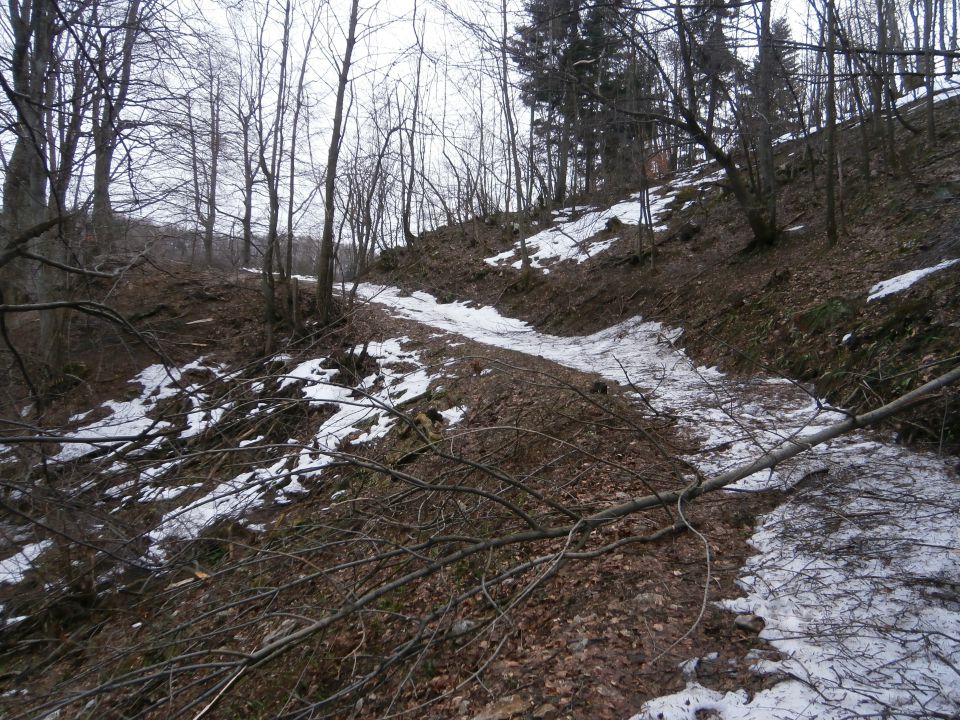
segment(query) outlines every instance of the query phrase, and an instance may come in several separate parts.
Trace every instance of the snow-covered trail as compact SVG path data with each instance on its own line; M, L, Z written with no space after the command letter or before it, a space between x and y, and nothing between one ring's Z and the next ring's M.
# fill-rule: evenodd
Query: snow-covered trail
M828 469L825 480L796 490L791 500L763 518L751 541L757 552L743 570L740 582L747 597L723 602L731 611L758 614L766 621L761 636L781 651L781 662L757 661L757 671L778 674L786 679L751 698L744 693L720 694L692 682L684 692L649 702L635 718L698 718L698 711L712 709L721 718L842 718L861 717L918 718L956 717L960 703L960 484L945 460L882 443L861 434L853 434L819 447L791 462L740 481L737 489L789 488L815 470ZM635 318L587 337L558 337L538 332L526 323L462 303L440 304L425 292L406 295L393 288L361 284L358 294L397 315L489 345L538 356L618 382L630 381L657 410L675 415L704 450L687 458L709 476L747 461L799 434L807 434L842 419L792 383L768 377L735 382L714 369L698 367L673 344L680 331Z

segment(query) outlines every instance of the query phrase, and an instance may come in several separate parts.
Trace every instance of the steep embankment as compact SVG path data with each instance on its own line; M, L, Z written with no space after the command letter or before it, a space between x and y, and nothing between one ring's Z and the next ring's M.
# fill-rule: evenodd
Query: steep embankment
M544 330L564 334L592 332L638 314L684 330L683 345L700 362L747 374L765 371L816 384L818 393L838 405L859 410L880 404L936 376L944 361L960 356L960 296L955 291L960 265L930 275L902 291L871 301L871 289L880 282L960 256L960 178L955 167L960 135L956 98L939 104L937 146L901 130L898 141L904 165L894 174L874 158L869 178L863 174L855 130L847 131L842 156L842 232L835 246L826 241L821 167L812 176L801 147L787 143L779 148L781 239L772 249L748 253L749 235L739 207L724 193L720 176L711 168L670 178L651 193L657 235L652 257L648 240L638 246L637 203L607 198L588 198L560 212L542 214L530 230L537 268L528 287L520 284L515 239L502 227L509 218L499 218L495 227L477 220L424 235L412 249L386 252L368 277L369 281L428 291L443 300L467 298L495 306ZM916 442L955 448L960 440L960 400L955 390L946 404L907 417L898 430ZM606 225L613 215L625 224Z
M652 697L684 687L675 660L713 652L723 663L700 673L717 690L760 689L768 680L750 673L746 647L776 658L752 633L733 626L727 613L702 603L704 546L667 505L619 518L594 530L579 519L638 496L676 492L689 484L688 464L676 458L696 451L674 418L635 401L628 388L604 387L599 376L531 355L521 336L513 350L467 340L473 318L461 318L444 331L386 315L375 305L357 308L345 325L316 331L269 357L258 357L253 285L214 274L140 268L130 273L111 298L169 350L159 359L110 326L78 326L77 373L59 402L41 414L18 398L17 409L51 441L0 446L0 480L9 514L0 525L0 712L6 717L193 717L203 701L219 698L208 717L276 717L284 712L380 718L400 708L424 718L537 710L542 717L624 718ZM769 507L772 497L716 497L684 510L688 522L718 529L711 536L711 589L733 597L754 513ZM636 346L656 365L676 355L645 333ZM499 338L517 324L487 310ZM287 651L261 663L268 647Z

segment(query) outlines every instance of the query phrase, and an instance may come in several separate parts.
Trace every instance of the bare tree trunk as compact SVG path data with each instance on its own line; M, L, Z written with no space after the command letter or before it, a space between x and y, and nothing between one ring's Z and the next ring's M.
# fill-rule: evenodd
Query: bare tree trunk
M48 181L47 152L49 137L43 108L50 106L48 75L53 65L55 6L48 0L22 4L11 3L9 19L13 45L9 63L13 87L4 78L3 91L16 112L15 141L3 181L4 228L8 240L21 235L46 220L49 209L61 215L64 209L58 206L56 194L48 200ZM15 261L5 265L1 279L5 288L13 289L6 297L26 298L32 295L40 302L61 300L61 272L44 265L31 279L26 265ZM50 374L57 375L65 362L66 346L63 330L65 318L63 311L40 313L40 345L43 354L42 359ZM57 233L50 230L33 242L38 253L55 259L61 254L62 246Z
M902 51L906 48L904 38L905 30L901 28L895 0L886 0L887 6L887 16L890 33L890 50ZM900 80L900 88L894 88L898 94L901 89L908 89L912 87L909 83L911 68L908 63L908 55L902 53L895 56Z
M641 135L640 142L640 156L639 160L640 176L640 196L642 221L638 224L637 235L637 243L635 253L638 259L642 260L643 255L644 239L649 239L651 251L651 266L655 261L655 254L656 250L652 216L650 204L649 185L649 179L647 164L648 156L645 141Z
M99 95L96 105L99 111L94 114L92 134L94 142L95 156L92 221L97 242L101 249L109 251L116 245L110 188L113 159L119 137L120 115L126 105L130 84L134 45L141 30L140 11L140 0L131 0L124 20L124 32L120 62L119 77L114 81L107 67L108 51L106 47L99 48L98 77Z
M13 87L4 82L3 90L16 113L16 122L13 128L16 138L4 176L3 186L4 222L7 238L16 237L45 220L47 209L47 181L45 159L47 137L42 111L46 91L45 78L53 54L53 38L54 6L47 0L37 0L33 3L10 7L10 21L13 45L11 56L9 60ZM17 277L17 284L25 291L26 285Z
M559 129L560 134L558 147L557 172L553 201L557 206L562 206L566 200L569 169L569 160L571 145L571 137L572 131L569 114L564 112L562 123Z
M222 82L219 72L215 72L210 54L209 48L206 56L209 81L207 96L210 125L208 139L210 158L210 166L207 191L205 220L204 225L204 241L205 259L208 266L213 265L213 245L214 233L217 216L217 196L221 142L220 118L222 98Z
M286 229L286 267L291 280L288 284L286 299L288 310L288 316L291 320L294 332L298 335L302 334L303 329L299 311L298 284L292 277L293 269L294 220L297 142L300 119L304 103L305 77L316 27L316 18L311 25L299 72L292 124L290 145L291 149L289 166Z
M683 15L683 7L680 0L676 0L674 7L674 14L677 25L678 46L680 58L679 69L683 76L682 80L684 90L686 94L686 104L694 113L697 106L695 83L689 38L685 19Z
M513 113L513 105L510 93L509 78L509 68L507 56L508 29L507 20L507 5L506 0L501 0L502 35L500 44L501 86L505 119L507 127L509 153L511 158L514 177L514 184L517 206L517 219L521 258L521 282L528 282L531 274L531 264L525 240L526 220L524 216L523 185L517 139L517 133Z
M259 165L264 177L268 193L268 221L267 236L264 249L261 282L264 299L265 354L273 353L274 346L273 326L276 316L276 300L274 270L278 245L278 229L280 206L279 192L280 172L284 147L284 137L283 133L287 95L287 66L290 50L291 0L286 0L284 5L283 30L278 86L276 94L277 104L269 128L264 119L262 101L257 105L258 153ZM261 99L264 95L267 81L265 40L263 36L268 19L265 14L258 48L258 63L257 94ZM266 157L268 144L270 149L270 158Z
M195 80L204 91L203 114L200 118L194 111L194 102L189 92L184 98L186 113L192 185L194 218L202 233L201 237L204 254L204 264L209 267L213 264L213 243L217 212L217 193L220 155L222 140L220 125L222 90L219 68L215 68L209 48L206 53L204 66ZM202 156L201 141L206 155Z
M954 73L954 65L955 59L953 55L957 53L958 47L958 0L951 0L951 28L949 45L947 48L950 54L946 55L946 74L947 78L952 78Z
M888 118L885 124L883 114L886 95L886 88L891 78L892 64L888 58L887 51L889 43L889 32L887 24L887 14L885 10L885 0L876 0L877 28L877 43L878 59L870 86L871 101L874 133L887 153L889 167L893 167L892 155L893 147L886 142L886 127L892 122L892 118Z
M334 260L334 207L337 169L342 139L343 111L356 35L358 16L358 0L352 0L346 44L339 74L332 131L327 161L324 194L324 220L317 271L318 280L317 289L318 314L321 322L327 324L332 320L333 308Z
M192 187L194 240L196 240L197 230L197 225L203 226L203 183L201 179L201 163L198 138L199 131L194 120L193 100L188 91L184 98L187 126L186 130L189 146Z
M761 22L758 67L758 98L760 110L760 121L757 151L758 155L759 183L759 200L765 211L769 227L776 228L777 221L777 192L771 123L773 114L772 97L772 78L775 61L771 29L771 8L772 0L761 0Z
M413 13L413 30L418 51L413 94L413 104L410 121L410 127L407 133L407 142L409 150L409 166L403 180L404 184L402 212L401 216L404 238L407 245L411 246L418 236L413 232L411 219L412 211L412 201L416 169L416 154L415 139L419 114L421 86L421 74L423 54L421 31L416 28L417 8L415 2Z
M531 208L534 202L533 195L533 191L536 160L534 156L534 134L535 112L534 104L531 103L529 117L527 158L528 176L526 188L526 207Z
M869 119L861 88L861 83L856 80L858 73L865 77L869 77L868 69L862 58L862 54L852 47L849 37L849 30L838 25L837 32L838 40L845 60L847 75L851 78L850 91L856 106L857 115L859 119L858 128L861 137L860 154L861 174L865 181L869 181L871 176L870 150L871 140L869 129Z
M827 26L826 58L827 64L826 107L826 156L827 164L825 184L826 202L826 225L828 240L832 246L837 242L836 196L836 110L835 89L836 83L835 60L836 41L834 0L827 0L826 22Z
M84 81L83 63L78 59L74 59L73 84L66 82L66 69L63 65L64 59L55 47L47 80L44 123L47 134L45 145L49 178L48 216L54 219L67 213L67 190L70 185L83 118L83 92L89 89ZM69 312L65 307L41 312L39 317L41 338L40 359L52 378L58 377L67 364ZM46 301L58 301L70 298L70 275L45 262L36 269L37 295ZM54 262L67 263L70 253L69 241L73 234L73 223L59 225L58 232L49 232L40 238L35 249L37 255ZM54 107L63 111L55 114Z
M251 137L252 125L255 109L252 98L247 98L247 107L243 108L244 98L241 90L238 100L237 116L240 122L241 130L242 177L243 175L242 203L243 213L241 217L242 236L241 267L249 267L251 260L252 234L253 190L257 172L256 153L251 146Z
M924 67L926 91L926 131L928 143L932 146L936 140L936 134L934 105L935 65L933 51L934 38L933 25L933 19L934 5L932 0L924 0L923 13L924 11L923 32L924 54Z

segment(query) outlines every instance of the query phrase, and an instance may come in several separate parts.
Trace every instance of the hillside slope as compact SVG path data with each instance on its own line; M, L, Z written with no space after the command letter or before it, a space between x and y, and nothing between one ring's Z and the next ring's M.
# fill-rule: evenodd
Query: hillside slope
M160 359L111 327L76 323L78 376L42 415L15 398L26 427L74 441L0 445L0 485L7 514L0 524L0 715L7 718L192 717L216 696L208 718L382 717L398 709L429 718L483 715L490 707L557 716L625 718L652 697L684 687L675 662L707 651L724 661L701 677L722 690L764 687L771 679L750 673L746 647L775 660L777 654L688 589L701 583L703 548L697 536L683 532L669 507L620 518L569 547L579 517L645 494L674 492L688 484L677 458L696 449L674 420L635 403L628 388L598 386L600 376L399 319L373 305L358 307L346 323L289 343L279 355L258 358L259 332L249 310L257 280L171 267L135 269L110 294L125 314L153 311L137 325L162 340L169 353ZM711 575L716 592L733 597L754 515L775 503L776 495L717 497L686 511L689 522L716 527ZM252 660L272 643L285 650L265 663ZM589 551L583 558L561 562L567 549ZM17 341L29 348L29 323Z
M960 351L957 279L958 196L956 100L943 106L939 151L905 137L912 173L867 183L845 174L845 234L834 248L824 242L818 189L801 167L783 188L783 239L767 252L751 253L741 219L709 167L675 177L653 195L660 229L654 256L635 246L637 204L634 198L595 198L538 219L537 271L529 287L518 282L514 237L482 222L428 234L411 250L386 252L370 279L358 288L361 302L338 324L286 339L283 352L262 358L256 279L177 267L135 267L119 282L90 287L136 321L140 339L87 320L75 323L75 373L51 389L52 405L32 408L9 357L5 415L18 418L0 454L3 517L0 529L0 718L377 718L398 716L482 720L585 718L768 718L771 713L808 718L952 716L960 706L958 623L960 508L955 459L940 454L957 444L956 390L915 412L898 430L922 451L896 446L888 429L851 435L694 499L705 482L779 447L845 417L819 400L809 381L844 407L873 407L953 365ZM14 332L17 347L32 349L30 318ZM878 282L929 267L937 270L874 289Z
M816 384L818 394L838 405L858 411L882 403L926 381L960 353L960 265L932 274L903 291L869 302L872 287L877 283L960 256L959 98L938 104L939 133L936 148L902 130L898 140L906 164L896 176L880 170L867 180L859 172L856 129L847 129L842 157L842 234L834 247L826 239L821 172L813 179L798 147L788 143L779 147L778 164L783 170L779 214L783 228L781 240L770 250L747 252L750 236L742 216L715 170L708 167L670 179L652 191L655 212L661 210L654 257L637 255L637 228L620 198L585 198L554 223L570 242L543 252L544 257L529 288L520 284L515 242L501 217L495 227L478 221L427 233L411 249L386 252L367 279L412 290L423 289L442 299L470 299L495 306L544 330L565 334L592 332L638 314L684 330L684 345L698 361L741 373L774 373ZM955 448L960 440L960 402L955 390L945 404L903 420L897 431L915 442ZM531 235L555 221L555 215L542 214ZM616 214L625 224L607 231L604 221ZM592 216L595 224L586 231L576 223Z

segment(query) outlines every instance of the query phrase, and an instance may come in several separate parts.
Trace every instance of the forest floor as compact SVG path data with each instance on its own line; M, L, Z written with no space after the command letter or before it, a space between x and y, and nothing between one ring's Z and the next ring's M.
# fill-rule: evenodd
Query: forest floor
M172 716L161 688L125 690L118 678L163 656L162 647L189 649L198 637L237 650L253 649L288 617L330 602L323 588L291 586L266 605L254 587L284 587L307 566L323 564L323 543L358 528L358 515L368 518L364 535L388 533L373 512L397 491L359 473L304 471L297 493L270 487L256 503L220 504L197 536L188 522L157 542L160 555L144 543L167 518L204 506L223 481L306 448L328 410L306 408L280 386L303 364L361 345L376 359L378 344L396 339L413 354L401 360L403 377L425 371L429 384L394 408L412 418L429 407L445 413L462 407L463 420L442 430L450 451L532 479L579 512L678 485L675 458L697 449L673 419L658 417L632 400L629 386L593 393L599 374L434 331L416 322L391 317L375 304L359 307L347 323L325 336L289 345L279 363L252 362L261 333L248 308L256 305L257 279L169 266L136 268L110 291L115 308L150 314L137 325L151 337L162 340L171 370L169 388L182 385L208 414L233 399L243 418L228 413L193 436L183 399L172 402L137 374L160 359L110 325L76 323L78 376L43 416L45 424L90 437L98 414L79 417L101 403L154 395L170 405L146 411L182 430L183 442L149 449L107 439L125 430L117 412L94 453L61 457L54 443L45 447L47 468L34 467L29 490L22 472L38 459L35 453L14 445L0 468L11 514L4 523L4 537L16 547L40 547L40 555L14 554L2 562L7 583L0 590L6 624L0 677L3 717L39 717L83 690L103 684L103 694L65 705L59 717ZM509 619L461 643L439 642L406 679L360 697L356 717L378 717L432 700L416 717L509 717L538 710L538 717L627 717L648 699L685 687L679 663L710 654L698 675L716 689L762 689L776 680L749 671L756 658L778 655L716 606L703 603L704 547L691 533L672 533L645 551L608 552L593 561L568 564L509 613ZM351 626L311 647L308 658L298 652L249 679L218 708L218 717L274 717L296 700L322 696L355 655L386 653L382 638L364 638L337 663L330 660L358 632ZM736 576L749 554L753 517L777 505L779 492L706 498L688 511L688 521L711 531L711 597L736 596ZM372 611L367 624L449 602L450 592L483 567L418 585L401 605L395 599ZM358 453L368 460L390 463L407 443L396 428ZM657 528L664 520L637 518L611 527L609 538L624 538ZM443 470L444 460L424 456L403 467L420 478ZM544 543L517 548L513 562L544 552ZM252 416L252 403L299 406ZM220 366L245 369L238 378L215 378ZM65 541L81 539L92 548L110 547L108 557ZM232 601L242 608L235 615L220 611ZM185 383L187 377L206 386L202 393ZM483 602L473 601L473 616L483 616ZM164 475L163 468L178 459L184 464ZM117 558L136 561L118 571ZM25 332L23 354L34 351ZM482 683L467 682L483 668ZM329 367L347 367L344 355Z
M928 453L957 450L960 404L955 390L877 435L860 435L806 463L780 468L748 491L712 493L690 504L677 531L648 537L679 521L672 507L632 514L584 538L560 568L541 559L567 557L574 534L487 548L394 589L388 584L476 538L501 538L530 529L524 513L551 527L651 492L670 493L757 455L780 439L836 419L812 399L819 394L846 408L874 407L940 373L960 356L959 266L945 268L900 292L867 302L875 283L960 256L959 128L954 100L944 108L939 152L909 140L912 172L863 183L852 148L845 157L844 233L834 247L826 244L818 193L801 163L785 161L784 238L772 249L752 252L737 210L714 181L696 193L676 185L653 258L637 249L633 225L594 234L607 248L582 262L544 260L527 287L511 264L515 238L481 221L428 234L410 251L389 252L366 280L406 291L359 288L364 298L341 324L287 343L280 354L263 358L257 279L178 266L140 265L114 283L96 280L88 291L135 321L141 340L103 323L75 319L71 373L44 383L49 406L36 409L8 356L1 412L33 429L70 433L90 442L8 446L0 458L4 507L0 569L0 717L298 717L627 718L660 695L681 694L647 707L648 717L752 717L773 706L800 718L849 711L847 694L903 717L932 717L960 699L948 670L955 654L957 477L947 460ZM351 611L254 667L234 664L345 607ZM37 353L29 317L11 335L27 362ZM802 640L833 635L833 664L808 652ZM825 679L819 672L855 666L859 675ZM919 657L938 687L914 667L896 674ZM891 445L894 430L921 454ZM945 639L915 632L936 622ZM817 387L781 383L779 374Z

